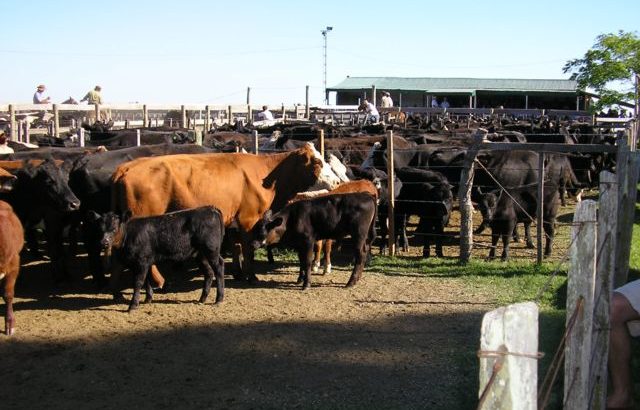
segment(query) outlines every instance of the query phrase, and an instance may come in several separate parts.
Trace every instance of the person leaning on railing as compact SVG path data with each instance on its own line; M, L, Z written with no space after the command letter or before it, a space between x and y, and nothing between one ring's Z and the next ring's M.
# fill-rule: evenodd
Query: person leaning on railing
M33 104L46 104L50 103L50 97L45 94L45 92L46 88L44 84L41 84L37 86L37 91L34 93L33 98Z
M97 85L96 85L93 90L90 90L80 101L80 102L87 101L89 105L90 104L102 104L101 91L101 87Z

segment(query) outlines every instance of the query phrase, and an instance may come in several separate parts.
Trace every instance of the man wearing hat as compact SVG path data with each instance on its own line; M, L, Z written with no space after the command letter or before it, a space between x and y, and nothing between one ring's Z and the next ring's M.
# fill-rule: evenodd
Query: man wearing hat
M100 92L101 92L101 87L97 85L96 85L93 90L90 90L80 101L80 102L87 101L89 105L90 104L102 104L102 100Z
M41 84L37 86L37 91L34 93L33 98L33 104L46 104L50 103L50 97L46 96L45 92L46 88L44 84Z
M390 93L385 91L385 92L382 93L383 95L381 99L381 107L384 108L388 108L393 107L393 101L390 95Z

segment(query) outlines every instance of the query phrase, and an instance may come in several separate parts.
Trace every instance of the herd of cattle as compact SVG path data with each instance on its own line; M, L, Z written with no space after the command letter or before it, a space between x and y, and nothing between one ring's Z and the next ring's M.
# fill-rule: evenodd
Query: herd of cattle
M207 133L203 146L192 144L186 133L168 129L143 130L142 146L132 146L131 130L114 131L97 122L86 147L28 147L10 141L16 153L3 155L0 162L0 278L4 277L5 331L11 335L15 325L12 303L22 248L37 254L39 227L43 227L54 283L71 280L68 263L75 250L73 245L79 235L88 255L89 268L98 289L107 289L120 299L120 272L128 268L134 275L134 293L128 310L137 308L143 284L150 302L154 287L164 285L164 277L155 265L164 261L179 261L195 257L205 277L200 303L205 302L215 275L218 303L224 298L224 251L233 253L232 275L237 280L257 281L251 265L256 247L283 245L298 251L300 273L298 282L308 289L312 271L318 268L321 248L325 248L325 271L331 270L330 253L332 241L351 236L354 269L346 286L356 285L370 254L378 230L383 253L386 235L393 235L404 249L408 248L407 225L412 215L419 220L415 230L427 258L434 243L437 256L443 256L444 232L453 209L465 157L473 128L461 127L452 120L418 121L412 117L411 127L394 127L394 172L392 185L386 172L389 158L384 126L338 127L326 124L278 125L260 131L259 155L253 155L255 143L245 127ZM538 154L527 151L480 151L472 198L484 217L478 233L487 227L492 229L492 245L489 256L493 258L499 237L504 241L502 258L507 259L509 244L517 223L524 223L527 245L534 246L528 233L537 204ZM545 254L550 255L556 214L564 192L594 186L599 170L613 167L614 159L601 154L577 155L546 155L545 169L544 228L547 235ZM513 142L551 138L552 142L612 143L584 124L564 123L557 134L549 135L549 127L560 127L545 118L527 122L503 119L473 124L488 129L487 140ZM394 216L396 232L388 233L389 198L395 198ZM318 130L324 129L324 157L316 150ZM111 254L108 282L102 254ZM535 131L536 124L545 124L540 134Z

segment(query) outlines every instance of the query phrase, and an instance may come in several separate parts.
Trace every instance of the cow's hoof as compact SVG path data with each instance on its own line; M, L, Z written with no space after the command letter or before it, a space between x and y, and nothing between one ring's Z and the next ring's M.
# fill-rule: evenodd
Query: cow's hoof
M138 309L138 305L130 305L127 311L128 313L132 313L134 311Z
M305 291L309 290L311 288L310 284L305 284L302 286L302 290Z
M122 294L118 293L114 294L113 295L113 299L114 303L126 303L126 300Z
M333 265L329 264L324 268L323 275L330 274L331 274L332 270L332 266Z

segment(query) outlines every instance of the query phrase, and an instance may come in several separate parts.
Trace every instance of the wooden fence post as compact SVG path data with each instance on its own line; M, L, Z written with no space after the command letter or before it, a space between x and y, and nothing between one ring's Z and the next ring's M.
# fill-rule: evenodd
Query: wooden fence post
M486 137L488 131L479 128L474 136L474 140L472 146L468 150L466 154L461 175L458 195L461 218L460 239L460 261L466 263L470 260L473 243L473 208L471 198L471 192L473 184L474 172L474 163L479 151L480 146Z
M253 138L255 154L258 155L259 153L259 135L257 130L253 130L252 135L253 133Z
M305 88L305 118L308 120L310 116L309 94L309 85L306 85Z
M9 137L11 141L15 141L17 137L17 127L16 116L16 112L15 108L13 104L9 104L10 126L10 135Z
M567 327L573 323L566 340L565 352L564 409L569 410L587 410L590 397L589 386L590 365L592 348L591 336L593 324L594 287L596 268L596 202L591 200L584 200L579 203L574 214L574 225L572 229L572 240L570 250L571 262L568 274L567 300L566 304L567 320ZM571 322L575 313L575 322Z
M95 105L94 103L94 108L95 118L94 123L98 121L100 121L100 105L96 103Z
M210 127L210 109L209 105L206 105L205 107L205 111L204 130L204 134L205 134L209 131Z
M395 202L395 198L394 194L395 190L394 176L395 178L394 163L394 150L393 131L387 131L387 153L388 163L387 168L389 197L388 200L388 242L389 256L395 256L396 250L395 243L396 245L395 219L394 216Z
M148 109L146 104L143 104L142 112L143 120L143 127L146 128L151 127L149 119Z
M614 269L615 239L617 220L617 193L616 176L608 171L602 171L599 175L599 193L597 233L597 247L596 276L594 292L594 301L595 305L592 334L592 350L593 348L590 376L590 384L589 391L593 393L590 399L591 409L598 410L604 409L606 405L607 387L607 366L609 343L610 309L610 303L613 289L612 282Z
M188 128L187 125L187 120L186 109L185 105L181 105L181 123L180 127L183 128Z
M480 401L478 409L512 409L533 410L537 409L538 327L538 309L536 304L532 302L525 302L502 307L485 314L482 320L480 350L480 374L479 393Z
M227 111L228 119L228 123L229 125L233 125L232 122L233 118L232 107L231 105L228 105L228 113Z
M59 109L58 104L53 104L53 117L54 131L53 135L55 138L59 138L60 132L59 111Z
M284 103L281 105L282 119L283 123L286 123L286 111Z
M324 129L320 129L319 132L319 145L320 151L322 158L324 158L325 146L325 142Z
M27 122L25 122L24 127L24 142L29 143L31 143L30 138L30 124Z
M538 171L539 177L537 191L537 259L537 263L541 264L543 260L543 252L545 237L543 228L544 220L543 216L544 204L544 182L545 178L544 171L545 152L538 152Z
M138 127L138 129L136 129L136 146L140 146L141 144L141 131Z
M639 157L637 152L631 153L625 139L619 139L615 142L619 145L618 153L616 159L616 170L618 185L618 221L616 238L615 259L614 289L626 283L629 269L629 263L631 239L635 208L637 189L638 173L640 164Z
M247 124L252 124L253 122L252 109L251 105L247 105Z

